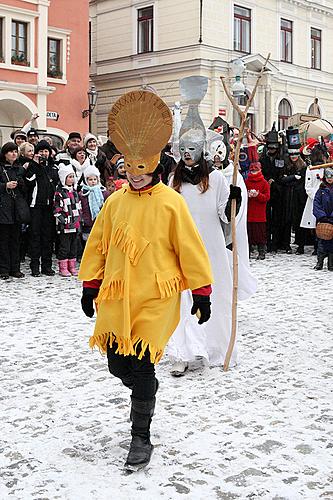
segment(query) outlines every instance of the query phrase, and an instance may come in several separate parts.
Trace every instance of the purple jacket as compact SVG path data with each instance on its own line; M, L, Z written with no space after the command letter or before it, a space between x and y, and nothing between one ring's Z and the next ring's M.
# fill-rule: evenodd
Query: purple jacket
M316 218L318 222L328 222L333 224L333 185L329 185L322 183L315 195L313 206L313 214Z
M85 233L90 233L92 227L94 222L92 219L90 210L89 205L88 197L89 193L85 194L83 194L81 190L79 193L79 197L81 202L82 210L82 232ZM102 191L104 201L110 196L110 192L106 190Z

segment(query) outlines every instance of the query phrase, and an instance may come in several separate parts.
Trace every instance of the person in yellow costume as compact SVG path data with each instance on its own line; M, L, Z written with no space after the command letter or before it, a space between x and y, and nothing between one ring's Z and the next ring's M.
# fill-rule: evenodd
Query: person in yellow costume
M160 182L159 171L160 152L171 136L172 128L172 117L168 106L154 93L146 91L132 91L119 98L113 106L109 116L109 129L115 145L123 154L129 183L108 198L96 220L86 245L80 268L79 278L84 282L81 302L84 313L91 318L94 314L93 300L96 302L97 316L94 333L90 340L90 345L107 354L109 369L112 375L120 378L124 385L132 390L131 400L132 440L125 466L127 470L138 470L149 463L153 447L150 441L150 425L155 405L155 396L158 386L154 366L161 359L165 347L179 321L181 291L191 288L193 297L192 315L198 313L200 325L209 319L211 284L213 280L209 258L203 243L185 202L178 193Z

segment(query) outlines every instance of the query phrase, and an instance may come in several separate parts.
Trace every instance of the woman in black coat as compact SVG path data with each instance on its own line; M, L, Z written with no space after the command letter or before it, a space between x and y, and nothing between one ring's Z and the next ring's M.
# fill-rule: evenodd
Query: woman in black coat
M16 144L12 142L8 142L2 146L0 157L0 279L5 280L12 276L16 278L21 278L25 276L20 271L20 242L21 224L18 219L15 200L24 197L24 181L25 169L17 162L18 152L18 148Z

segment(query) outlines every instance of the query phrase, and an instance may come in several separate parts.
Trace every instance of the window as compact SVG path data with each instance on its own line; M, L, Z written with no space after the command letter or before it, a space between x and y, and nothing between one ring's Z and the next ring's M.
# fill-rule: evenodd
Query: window
M144 8L138 10L138 36L137 47L138 53L145 53L153 51L153 6Z
M279 130L283 130L288 128L288 120L291 116L292 114L292 110L291 105L287 99L282 99L280 102L279 106L278 115L278 120Z
M321 69L321 30L313 28L311 28L311 68L314 69Z
M47 71L48 77L55 78L60 78L64 75L62 75L60 59L61 44L61 40L58 39L48 38L48 62Z
M12 64L23 65L28 65L27 54L27 23L13 20L12 23L11 46L11 60Z
M234 8L234 50L246 53L251 53L251 11L252 10L235 5Z
M293 29L293 25L292 21L284 20L286 19L281 19L281 61L285 62L292 63L292 41Z
M3 42L3 30L4 22L3 18L0 18L0 62L4 62L4 54L3 47L4 49Z
M315 98L313 103L310 105L308 113L315 116L321 117L321 111L318 102L318 98Z

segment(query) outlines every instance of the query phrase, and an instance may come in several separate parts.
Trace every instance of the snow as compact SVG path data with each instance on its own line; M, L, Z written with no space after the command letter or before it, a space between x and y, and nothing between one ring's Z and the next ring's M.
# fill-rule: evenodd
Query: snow
M156 411L152 425L152 440L156 447L148 470L128 475L122 470L129 442L129 391L109 375L105 359L88 348L88 339L93 328L93 321L84 316L80 308L81 285L75 278L41 277L0 283L0 293L2 306L0 371L1 379L0 408L1 421L0 448L0 499L7 499L134 500L179 499L333 499L332 380L332 329L330 320L332 303L332 273L326 270L316 272L312 268L316 261L308 251L304 256L279 254L262 261L251 261L252 269L259 279L259 293L239 306L241 363L225 374L220 368L192 371L180 380L170 377L168 359L163 359L157 369L160 382Z

